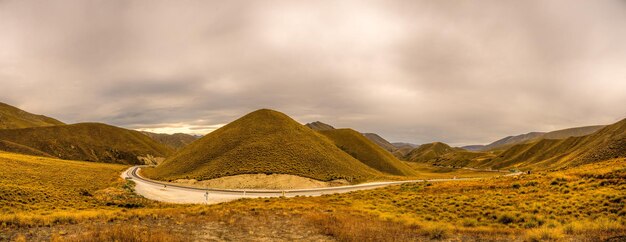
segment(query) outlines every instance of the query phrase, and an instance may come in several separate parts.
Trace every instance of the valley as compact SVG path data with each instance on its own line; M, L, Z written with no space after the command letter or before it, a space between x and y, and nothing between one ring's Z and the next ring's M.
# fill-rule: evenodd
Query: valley
M295 240L318 241L401 241L458 240L466 241L619 240L626 236L626 157L624 120L600 128L591 134L560 139L541 139L513 145L503 150L472 151L438 142L420 145L394 144L375 134L363 134L350 128L338 128L319 122L314 125L302 125L285 114L274 110L262 109L250 113L199 139L183 135L154 135L102 124L58 124L0 130L0 165L7 167L0 176L0 240L23 241L41 240L64 241L184 241ZM412 149L404 155L397 153L400 148Z

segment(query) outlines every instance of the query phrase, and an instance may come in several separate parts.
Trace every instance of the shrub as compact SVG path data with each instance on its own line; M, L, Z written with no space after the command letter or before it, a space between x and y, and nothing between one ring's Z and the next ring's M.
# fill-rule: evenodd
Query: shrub
M514 222L515 221L515 217L513 215L506 213L501 215L498 218L498 222L504 224L510 224Z
M513 183L512 186L512 188L517 189L518 189L522 186L518 183Z

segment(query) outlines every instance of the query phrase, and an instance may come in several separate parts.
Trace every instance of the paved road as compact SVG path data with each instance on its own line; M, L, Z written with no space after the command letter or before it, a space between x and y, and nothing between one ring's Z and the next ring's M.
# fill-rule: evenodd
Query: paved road
M139 175L138 171L142 166L135 166L128 169L122 173L121 178L132 180L136 183L135 192L149 199L166 202L179 203L202 203L211 204L225 202L243 198L278 197L283 196L287 197L304 196L320 196L326 194L343 193L361 190L373 189L398 184L423 182L427 181L431 182L475 180L480 178L437 179L423 180L413 180L386 182L377 182L346 186L307 189L275 190L228 189L204 188L190 187L157 181L145 178Z

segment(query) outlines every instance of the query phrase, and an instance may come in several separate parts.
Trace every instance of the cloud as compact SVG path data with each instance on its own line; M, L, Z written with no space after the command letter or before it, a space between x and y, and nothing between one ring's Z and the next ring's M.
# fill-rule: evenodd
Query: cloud
M0 1L0 99L33 112L47 114L68 122L98 121L135 129L208 131L258 108L272 108L285 112L301 122L322 121L341 127L352 127L364 132L376 132L393 141L425 142L442 141L454 144L486 143L507 135L585 125L610 123L626 116L619 104L626 103L626 48L622 47L626 40L626 4L622 1L484 1L478 2L438 1L266 1L262 2L236 1L89 1L68 0L51 2L31 1Z

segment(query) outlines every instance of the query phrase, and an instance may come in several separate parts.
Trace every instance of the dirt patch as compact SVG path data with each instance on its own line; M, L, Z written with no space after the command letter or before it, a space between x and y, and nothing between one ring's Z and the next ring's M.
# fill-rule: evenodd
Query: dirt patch
M272 174L268 175L264 174L246 174L242 175L228 176L209 180L199 181L192 179L180 179L173 182L197 187L208 188L243 189L294 189L315 188L339 186L346 185L351 185L345 180L334 180L329 182L325 182L313 179L293 175L281 174Z

